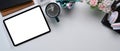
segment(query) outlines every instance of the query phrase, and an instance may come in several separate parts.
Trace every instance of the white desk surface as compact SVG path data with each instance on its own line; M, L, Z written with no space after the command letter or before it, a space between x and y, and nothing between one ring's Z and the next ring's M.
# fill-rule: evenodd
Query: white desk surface
M68 13L63 10L62 11L59 17L60 18L60 22L58 23L53 19L52 18L52 22L50 18L46 16L47 19L52 31L48 34L44 35L45 36L40 37L28 42L16 47L14 47L11 41L5 28L3 24L3 19L6 19L1 16L0 17L0 51L120 51L120 35L117 33L113 31L101 24L101 21L104 15L105 14L98 12L100 11L95 11L90 8L86 3L76 3L74 9L69 12ZM44 11L44 6L43 9Z

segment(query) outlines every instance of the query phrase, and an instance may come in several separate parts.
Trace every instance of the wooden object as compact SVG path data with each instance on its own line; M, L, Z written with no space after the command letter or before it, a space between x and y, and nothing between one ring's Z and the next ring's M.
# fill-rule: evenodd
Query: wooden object
M30 2L28 2L17 6L6 9L1 11L1 13L3 17L10 14L20 10L30 6L34 4L34 2L32 1Z

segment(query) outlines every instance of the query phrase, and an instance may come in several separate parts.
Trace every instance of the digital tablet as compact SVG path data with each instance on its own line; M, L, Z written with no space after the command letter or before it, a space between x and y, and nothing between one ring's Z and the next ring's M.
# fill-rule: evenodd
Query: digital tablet
M50 32L51 30L46 19L40 6L36 6L34 7L29 9L25 11L23 11L23 12L13 16L4 20L3 22L10 37L14 46L17 46L33 39L41 36Z

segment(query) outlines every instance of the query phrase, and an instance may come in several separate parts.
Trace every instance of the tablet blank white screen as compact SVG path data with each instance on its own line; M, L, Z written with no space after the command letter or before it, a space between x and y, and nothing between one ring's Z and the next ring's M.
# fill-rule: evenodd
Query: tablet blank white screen
M17 16L12 18L5 21L5 23L9 31L15 45L27 40L34 37L49 31L49 27L48 27L43 15L39 7L35 8L31 10Z

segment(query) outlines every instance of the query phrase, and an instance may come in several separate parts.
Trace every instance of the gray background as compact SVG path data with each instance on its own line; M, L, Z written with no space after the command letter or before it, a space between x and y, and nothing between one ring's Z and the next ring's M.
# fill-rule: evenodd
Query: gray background
M1 15L0 18L0 51L120 51L120 35L117 33L102 25L101 22L102 19L104 15L105 14L98 11L92 9L85 3L78 3L80 2L76 3L74 9L68 12L67 12L64 10L63 9L59 17L60 18L60 22L58 24L54 19L50 19L50 18L46 16L47 19L49 24L52 31L48 34L44 35L45 36L40 37L28 42L16 47L14 47L3 24L3 20L7 18L8 17L4 18ZM41 7L43 8L44 11L46 5L45 5ZM37 5L37 0L35 1ZM10 16L9 14L8 18Z

